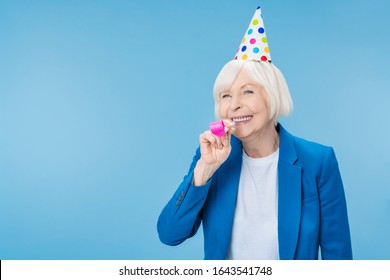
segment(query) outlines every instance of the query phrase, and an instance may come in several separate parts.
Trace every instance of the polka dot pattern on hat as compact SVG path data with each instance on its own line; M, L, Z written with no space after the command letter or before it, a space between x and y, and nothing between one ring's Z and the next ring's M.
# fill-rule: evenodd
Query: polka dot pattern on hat
M263 21L261 13L261 8L257 6L257 9L251 21L243 39L242 38L241 44L234 59L248 60L265 61L271 61L271 58L267 39Z

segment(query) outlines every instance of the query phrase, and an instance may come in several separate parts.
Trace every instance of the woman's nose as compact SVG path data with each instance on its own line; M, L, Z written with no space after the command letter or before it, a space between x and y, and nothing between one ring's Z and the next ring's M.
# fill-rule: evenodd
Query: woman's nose
M237 97L232 97L232 98L230 105L230 109L233 111L237 111L240 107L241 109L241 103L239 98Z

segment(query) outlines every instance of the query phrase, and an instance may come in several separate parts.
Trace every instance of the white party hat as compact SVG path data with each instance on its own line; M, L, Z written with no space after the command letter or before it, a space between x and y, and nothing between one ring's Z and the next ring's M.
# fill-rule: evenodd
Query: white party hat
M234 59L242 60L246 60L267 61L271 62L271 58L267 39L261 12L260 6L258 6L253 17L245 34L243 39Z

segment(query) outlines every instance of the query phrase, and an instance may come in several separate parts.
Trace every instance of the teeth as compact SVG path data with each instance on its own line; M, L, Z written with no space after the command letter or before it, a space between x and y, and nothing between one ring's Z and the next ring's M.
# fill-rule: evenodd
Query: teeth
M235 122L242 122L250 120L252 117L250 116L246 116L248 117L233 118L232 120Z

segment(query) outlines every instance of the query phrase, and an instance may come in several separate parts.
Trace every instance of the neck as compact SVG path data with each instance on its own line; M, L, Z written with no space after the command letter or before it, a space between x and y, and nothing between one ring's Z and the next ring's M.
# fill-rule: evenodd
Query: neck
M256 135L255 135L249 139L242 139L243 148L246 154L250 157L255 158L259 158L268 156L275 152L279 147L279 135L272 121L271 124L265 128Z

